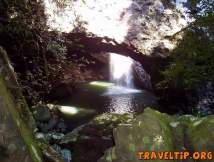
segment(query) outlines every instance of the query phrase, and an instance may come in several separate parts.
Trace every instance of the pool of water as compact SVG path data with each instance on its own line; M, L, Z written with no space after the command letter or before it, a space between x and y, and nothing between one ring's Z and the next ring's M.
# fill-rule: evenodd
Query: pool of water
M80 125L94 117L96 115L104 113L116 113L120 114L129 113L134 113L138 114L143 112L144 108L149 107L157 107L157 102L155 96L151 93L147 91L143 90L133 89L117 86L112 83L104 82L93 82L80 85L72 96L69 96L62 101L64 105L66 105L78 108L85 109L86 111L85 115L78 115L68 119L70 123L72 119L75 125Z

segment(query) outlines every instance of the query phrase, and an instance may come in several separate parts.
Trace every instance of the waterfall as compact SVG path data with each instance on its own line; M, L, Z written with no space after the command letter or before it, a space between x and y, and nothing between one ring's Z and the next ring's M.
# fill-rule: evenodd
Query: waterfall
M110 53L110 81L114 83L116 83L116 85L130 88L134 88L133 81L133 76L132 69L133 61L130 57L126 57L115 53Z

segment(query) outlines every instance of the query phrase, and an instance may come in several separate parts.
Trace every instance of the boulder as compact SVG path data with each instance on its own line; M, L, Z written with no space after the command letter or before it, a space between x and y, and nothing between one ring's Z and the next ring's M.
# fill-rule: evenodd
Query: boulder
M63 137L61 140L60 145L71 150L73 150L73 161L78 162L88 162L97 161L104 153L106 149L113 146L113 138L112 134L113 128L117 127L119 124L124 123L128 124L129 123L133 120L133 115L131 114L125 114L121 115L119 114L105 113L95 117L95 118L88 123L77 128Z
M48 122L51 118L51 114L48 107L46 106L36 106L38 107L34 107L34 109L33 114L36 121L41 122Z
M172 116L147 108L144 113L136 117L132 124L121 124L114 130L114 134L115 146L111 148L106 151L104 156L98 162L140 162L139 156L138 156L137 152L142 151L154 151L158 152L169 151L169 152L176 151L191 151L189 152L198 151L214 151L214 140L213 142L214 134L214 128L213 124L214 120L214 116L210 116L202 118L195 117L190 115L178 116ZM160 160L160 159L156 162L162 162L166 161L169 162L173 161L174 162L180 160ZM189 158L188 162L192 162L193 160ZM155 160L153 160L146 160L151 162Z

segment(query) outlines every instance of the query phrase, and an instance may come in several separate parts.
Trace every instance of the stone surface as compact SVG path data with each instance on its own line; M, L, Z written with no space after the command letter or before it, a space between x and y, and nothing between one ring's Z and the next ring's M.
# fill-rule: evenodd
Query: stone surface
M77 128L70 133L69 133L62 138L60 144L61 145L66 148L73 150L73 161L76 162L89 162L96 161L103 155L105 150L110 147L113 146L113 139L112 135L113 128L117 127L119 124L124 123L130 123L133 119L133 115L131 114L122 114L124 115L116 114L112 114L106 113L96 117L88 123Z
M189 136L189 141L192 149L198 151L214 151L214 115L210 115L212 116L205 117L198 119L197 119L190 124L188 128L189 128L187 132L188 138Z
M10 162L14 161L19 162L42 162L42 158L39 150L33 138L32 132L35 127L33 118L25 101L20 90L18 83L17 83L15 74L11 65L7 57L6 53L0 46L0 162Z
M5 99L4 99L1 89L0 92L1 95L0 100L0 140L0 148L1 146L0 161L3 162L8 162L16 160L17 162L21 162L25 160L25 159L29 159L26 161L32 162L30 155L29 156L27 148L25 145L23 140L19 134L19 130L17 129L16 124L13 120L13 119L9 111L8 110L8 103L5 103ZM2 81L0 84L2 85Z
M41 122L48 122L51 118L51 114L48 108L49 107L43 106L37 106L39 107L35 107L33 113L35 120Z
M196 96L197 94L196 98L197 102L196 105L196 109L200 115L204 116L214 114L214 84L212 82L208 82L205 86L201 87L200 86L197 90Z
M146 90L150 90L151 92L152 88L151 78L150 76L144 69L141 63L136 61L135 61L133 65L133 75L134 85L139 88L142 89Z
M114 134L115 146L111 148L106 151L104 156L98 162L137 162L143 161L138 159L137 152L140 151L204 151L214 151L214 140L213 142L214 134L214 116L210 116L202 118L198 118L193 116L188 115L180 116L170 116L166 114L147 108L144 113L140 115L134 120L132 124L122 124L115 129L114 130ZM158 162L171 161L175 162L180 160L155 160ZM188 161L189 162L193 161L190 158ZM147 160L152 162L154 160Z
M64 162L64 160L56 150L48 145L44 143L39 143L39 145L41 149L43 154L47 160L47 161L56 162Z
M129 29L126 38L127 41L134 45L137 49L143 53L150 55L158 55L164 57L168 55L170 50L174 48L177 41L168 39L167 37L171 36L177 32L178 32L187 25L188 19L184 12L177 10L175 6L171 2L173 1L165 0L133 0L132 5L127 9L126 14L131 14L131 17L129 19Z

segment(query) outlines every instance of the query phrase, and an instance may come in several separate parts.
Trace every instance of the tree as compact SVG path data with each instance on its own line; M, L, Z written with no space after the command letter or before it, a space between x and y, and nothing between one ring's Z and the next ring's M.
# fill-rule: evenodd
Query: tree
M192 13L192 15L196 20L188 26L184 31L183 39L179 43L172 53L172 61L169 65L163 72L164 80L157 84L162 88L176 88L193 89L204 84L210 81L214 81L214 56L213 58L214 50L214 4L209 0L199 0L196 5L192 0L192 5L197 6L197 12Z

